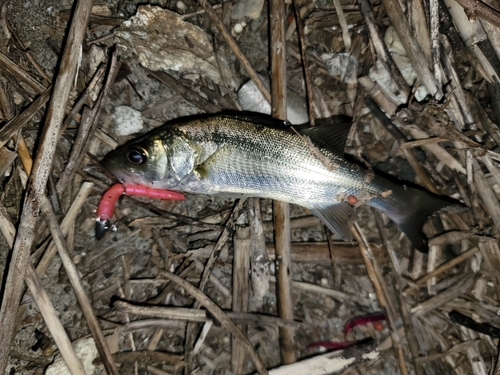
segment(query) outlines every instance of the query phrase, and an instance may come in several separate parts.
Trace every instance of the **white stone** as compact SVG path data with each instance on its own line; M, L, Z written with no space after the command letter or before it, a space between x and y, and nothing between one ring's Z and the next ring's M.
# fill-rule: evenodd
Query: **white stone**
M243 110L267 114L271 114L271 105L264 97L253 81L249 81L243 85L238 92L238 98ZM305 99L293 91L291 90L287 90L287 121L295 125L307 123L309 120L308 118L307 107ZM268 80L261 76L265 82L267 87L269 88L269 84Z
M233 27L235 33L241 33L243 30L243 26L239 23L238 23L234 25L234 29Z
M140 62L145 68L155 71L166 71L172 70L184 73L195 73L209 78L217 84L223 83L216 65L212 44L207 34L201 28L183 20L179 14L156 6L146 5L139 7L137 13L121 25L115 32L115 38L121 54L127 56L131 56Z
M143 129L143 121L141 113L133 108L129 106L117 106L113 115L113 119L115 123L115 130L116 134L120 136L124 136L133 134L138 133Z
M184 2L180 1L179 0L176 4L177 9L181 11L185 11L187 8Z
M321 56L322 60L326 63L330 76L339 76L342 81L349 84L355 84L357 81L357 77L358 63L355 57L348 53L335 53L331 54L324 54Z
M77 356L79 358L84 370L86 375L91 375L94 373L95 367L92 363L94 359L98 356L98 352L93 338L88 338L77 341L74 345L74 349ZM49 366L45 372L45 375L64 375L71 374L63 359L61 355L57 355L55 359L53 364Z

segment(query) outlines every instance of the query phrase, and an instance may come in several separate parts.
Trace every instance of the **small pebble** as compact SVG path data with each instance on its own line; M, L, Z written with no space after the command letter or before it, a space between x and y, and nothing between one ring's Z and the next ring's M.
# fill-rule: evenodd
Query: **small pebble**
M42 353L44 357L48 358L48 357L52 356L54 352L54 348L51 346L47 346L43 351Z
M321 282L321 285L326 286L328 285L328 279L326 278L322 278L320 282Z
M79 264L81 262L82 258L82 256L78 254L73 257L73 261L75 264Z
M324 82L324 80L320 77L316 77L313 82L316 86L319 86L323 84Z
M238 24L235 24L233 29L235 33L241 33L243 31L243 27L240 23L236 23Z
M181 11L185 11L187 8L187 7L183 1L178 1L176 4L177 9Z

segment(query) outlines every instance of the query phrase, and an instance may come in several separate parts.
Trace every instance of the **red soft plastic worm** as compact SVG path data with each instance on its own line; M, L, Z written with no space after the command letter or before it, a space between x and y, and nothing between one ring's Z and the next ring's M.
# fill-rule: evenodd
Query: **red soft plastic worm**
M344 334L346 337L348 333L356 326L385 320L385 315L380 312L376 312L378 313L374 313L353 318L346 322L344 326Z
M114 215L114 209L118 198L122 195L129 195L142 196L167 200L184 200L185 196L180 193L163 189L158 189L136 184L123 184L117 183L109 188L103 195L100 201L96 215L96 236L98 239L102 238L107 230L113 227L112 218Z
M380 312L370 314L356 317L349 320L344 326L344 335L346 336L351 330L357 326L381 321L385 320L385 315ZM326 349L333 350L337 350L344 349L360 344L365 340L359 341L346 341L342 342L324 341L319 341L309 344L307 348L315 348L322 347Z

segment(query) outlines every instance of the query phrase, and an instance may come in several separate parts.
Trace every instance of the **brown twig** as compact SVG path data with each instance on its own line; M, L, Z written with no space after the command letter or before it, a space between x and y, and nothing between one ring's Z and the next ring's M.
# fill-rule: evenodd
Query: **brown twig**
M208 282L213 268L223 248L226 244L230 237L230 235L233 231L234 224L240 213L246 201L245 199L240 199L235 206L231 215L227 221L226 225L220 236L205 265L204 271L203 271L199 286L199 290L203 293ZM188 362L191 358L191 351L194 345L194 338L196 325L189 323L186 332L186 339L185 350L187 354ZM193 308L199 308L201 302L197 300Z
M47 119L43 128L39 149L36 154L33 170L28 184L11 260L4 285L4 291L0 312L0 344L0 373L4 373L7 365L7 361L14 332L16 313L23 288L24 276L29 263L29 252L34 238L36 224L41 206L44 193L56 146L65 108L76 72L80 49L82 45L92 5L92 0L81 0L76 3L73 17L69 30L50 102L47 112ZM46 89L37 84L39 94Z
M395 353L400 369L402 375L407 375L408 373L406 362L404 357L402 344L397 330L395 309L390 300L385 283L378 265L374 257L370 247L357 222L355 222L352 231L358 243L367 271L369 277L381 308L385 315Z
M297 29L299 40L300 41L299 46L302 63L302 67L304 78L305 85L305 89L307 97L309 120L310 125L313 126L315 125L314 100L313 91L311 85L311 81L310 74L306 57L306 46L305 41L303 21L301 13L302 9L299 9L299 5L297 0L293 0Z
M220 308L202 292L191 284L180 277L168 271L162 271L162 275L168 278L183 288L198 301L210 311L210 312L222 325L226 329L233 335L246 350L249 355L252 359L256 367L257 371L261 374L267 374L268 372L264 364L248 339L242 332Z
M44 214L48 221L50 230L57 250L80 305L90 330L94 338L96 345L108 374L118 374L116 366L113 360L108 346L90 302L84 288L82 279L80 278L79 273L71 259L64 235L58 223L50 203L46 200L43 204L42 209Z
M393 26L394 26L408 56L422 83L426 88L430 94L439 100L443 97L443 94L439 87L436 79L430 70L425 56L414 38L413 34L406 15L403 11L398 0L383 0L382 3Z
M3 147L15 133L27 125L27 124L40 109L44 107L48 100L51 92L51 88L46 90L35 100L22 112L18 115L9 121L0 129L0 147Z
M412 307L410 311L413 316L416 317L422 316L439 307L459 296L466 293L471 287L473 283L474 279L474 273L470 272L463 275L459 275L459 280L454 280L453 285L436 295Z
M60 196L67 188L69 182L77 169L79 169L91 145L90 139L95 132L104 101L104 100L108 95L119 69L120 64L115 53L113 53L109 66L108 75L103 89L92 110L84 110L77 138L74 143L67 165L65 169L57 183L57 191Z
M149 71L149 74L173 90L177 91L186 101L190 102L197 107L201 109L206 113L214 113L219 112L222 108L211 103L205 99L195 92L180 83L170 75L164 72L157 72Z
M85 375L85 372L81 363L76 354L64 328L64 327L58 318L58 313L51 302L48 294L43 287L41 280L33 266L30 263L26 271L26 283L30 291L32 296L40 310L43 317L69 370L72 375Z
M271 102L271 96L265 85L262 80L259 76L255 71L246 57L241 50L236 42L210 5L207 0L198 0L199 5L200 4L212 21L214 25L226 41L231 49L250 77L254 82L264 97L268 102ZM284 43L282 47L284 50Z
M67 334L49 297L49 296L31 262L26 270L26 283L31 293L31 295L40 310L46 324L54 339L67 366L72 374L85 375L85 372L74 350ZM15 238L15 227L0 209L0 229L11 248Z
M342 32L342 37L344 42L345 50L350 52L351 48L351 38L349 33L348 24L342 8L342 4L341 4L340 0L334 0L333 3L338 17Z
M392 77L392 81L396 86L401 95L405 98L407 98L411 91L408 85L402 76L391 55L384 41L379 27L376 23L373 15L372 8L368 0L358 0L359 8L369 32L370 39L372 42L379 60Z
M159 320L152 319L152 320L124 324L125 331L134 328L135 329L154 326L167 326L169 321L174 320L203 323L213 319L207 315L207 311L199 309L176 307L142 306L136 305L123 301L116 301L112 306L120 311L145 317L160 318ZM285 320L275 316L243 312L225 311L228 317L236 323L240 324L253 325L265 324L271 326L280 326L297 327L301 325L301 322ZM163 271L159 271L161 276Z
M22 69L4 54L0 52L0 66L2 70L5 70L12 74L15 78L28 85L34 92L38 94L42 94L47 89L43 85L36 80L31 77L27 72Z
M481 1L473 0L456 0L464 9L467 14L468 14L470 19L475 19L476 15L487 21L496 27L500 27L500 14L498 11L487 4Z

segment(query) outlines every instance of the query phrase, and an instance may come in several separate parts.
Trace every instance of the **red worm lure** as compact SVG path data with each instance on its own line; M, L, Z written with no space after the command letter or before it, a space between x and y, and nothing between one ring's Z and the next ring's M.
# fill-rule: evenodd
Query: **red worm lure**
M380 322L385 320L385 315L380 312L375 313L356 317L349 320L344 326L344 336L346 336L351 330L357 326L372 323ZM309 344L307 348L315 348L322 347L326 349L332 350L336 350L345 349L362 343L366 340L362 340L360 341L346 341L342 342L324 341L320 341Z
M353 318L346 322L344 326L344 334L346 337L348 333L354 328L359 325L362 325L375 322L384 321L385 319L385 315L380 312L376 312L378 313L374 313Z
M96 235L97 239L102 238L107 230L115 228L112 218L114 215L114 209L117 201L121 195L142 196L167 200L184 200L185 198L184 194L163 189L157 189L141 185L131 184L123 184L117 183L109 188L103 195L100 201L96 215Z

